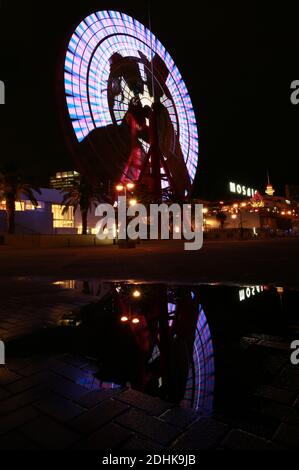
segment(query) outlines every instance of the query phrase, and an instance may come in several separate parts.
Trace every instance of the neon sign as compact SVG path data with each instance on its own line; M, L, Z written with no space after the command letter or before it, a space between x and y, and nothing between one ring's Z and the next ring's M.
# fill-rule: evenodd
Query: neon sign
M253 197L257 190L234 182L229 182L229 192L237 194L241 196Z
M246 287L242 289L239 290L239 301L241 302L254 296L264 291L264 286L249 286L251 287Z

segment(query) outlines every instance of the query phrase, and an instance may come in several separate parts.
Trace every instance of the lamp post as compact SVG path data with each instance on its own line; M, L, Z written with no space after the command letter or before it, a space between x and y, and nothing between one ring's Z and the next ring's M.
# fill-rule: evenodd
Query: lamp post
M115 188L116 192L119 194L123 193L125 197L126 203L126 207L127 205L127 190L132 192L135 187L135 185L133 182L129 182L124 184L122 183L118 183ZM117 214L116 223L116 233L117 243L119 242L118 235L118 229L119 231L118 224L118 216ZM134 199L132 199L128 202L131 206L136 204L138 202ZM127 242L127 229L126 231L126 235L125 242Z

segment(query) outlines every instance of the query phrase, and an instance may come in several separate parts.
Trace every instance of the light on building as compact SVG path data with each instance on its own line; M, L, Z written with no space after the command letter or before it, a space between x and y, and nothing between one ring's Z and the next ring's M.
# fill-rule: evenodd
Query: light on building
M115 190L119 192L123 191L124 187L122 184L118 184L115 189L117 189Z
M127 183L126 188L127 186L127 189L131 190L135 188L135 184L133 183Z
M237 217L237 215L236 214L232 214L231 218L234 219L238 218Z
M270 183L268 184L267 184L266 188L265 193L270 196L274 196L273 195L275 191L272 185Z
M208 212L208 208L203 208L203 214L209 213Z
M129 318L125 315L123 315L120 319L120 321L124 323L127 322L128 322Z
M140 322L139 318L136 317L132 319L132 323L135 324L139 324Z
M141 296L141 292L137 289L135 290L134 290L132 294L134 298L140 298Z
M130 206L133 206L137 204L137 200L135 199L131 199L129 202Z

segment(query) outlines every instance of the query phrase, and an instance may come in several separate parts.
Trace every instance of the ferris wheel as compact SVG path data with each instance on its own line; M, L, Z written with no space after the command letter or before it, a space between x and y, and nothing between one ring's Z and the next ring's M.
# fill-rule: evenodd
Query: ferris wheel
M114 11L100 11L86 17L75 30L69 42L65 60L64 73L64 83L67 106L69 115L78 145L85 149L83 153L86 165L94 165L92 171L101 173L116 181L132 181L145 184L158 197L166 189L179 196L185 196L190 192L198 164L198 133L195 115L189 94L179 71L169 53L149 29L128 15ZM86 148L92 148L93 158L88 162Z

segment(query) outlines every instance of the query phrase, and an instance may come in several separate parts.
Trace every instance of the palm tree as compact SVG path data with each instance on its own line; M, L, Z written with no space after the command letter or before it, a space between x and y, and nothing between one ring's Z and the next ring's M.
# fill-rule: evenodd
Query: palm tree
M81 175L78 181L73 182L71 190L64 195L62 203L64 206L62 213L64 214L68 211L69 207L73 207L75 212L79 206L82 220L82 234L85 235L87 234L88 224L88 212L91 211L92 207L96 207L99 202L103 199L102 186L96 187L89 182L86 177Z
M36 187L33 187L23 181L22 177L20 176L15 168L10 167L0 171L0 195L1 199L5 201L6 205L7 221L7 230L9 234L15 233L15 205L16 201L20 201L22 195L27 199L36 207L39 205L33 191L34 190L40 194L40 189Z

